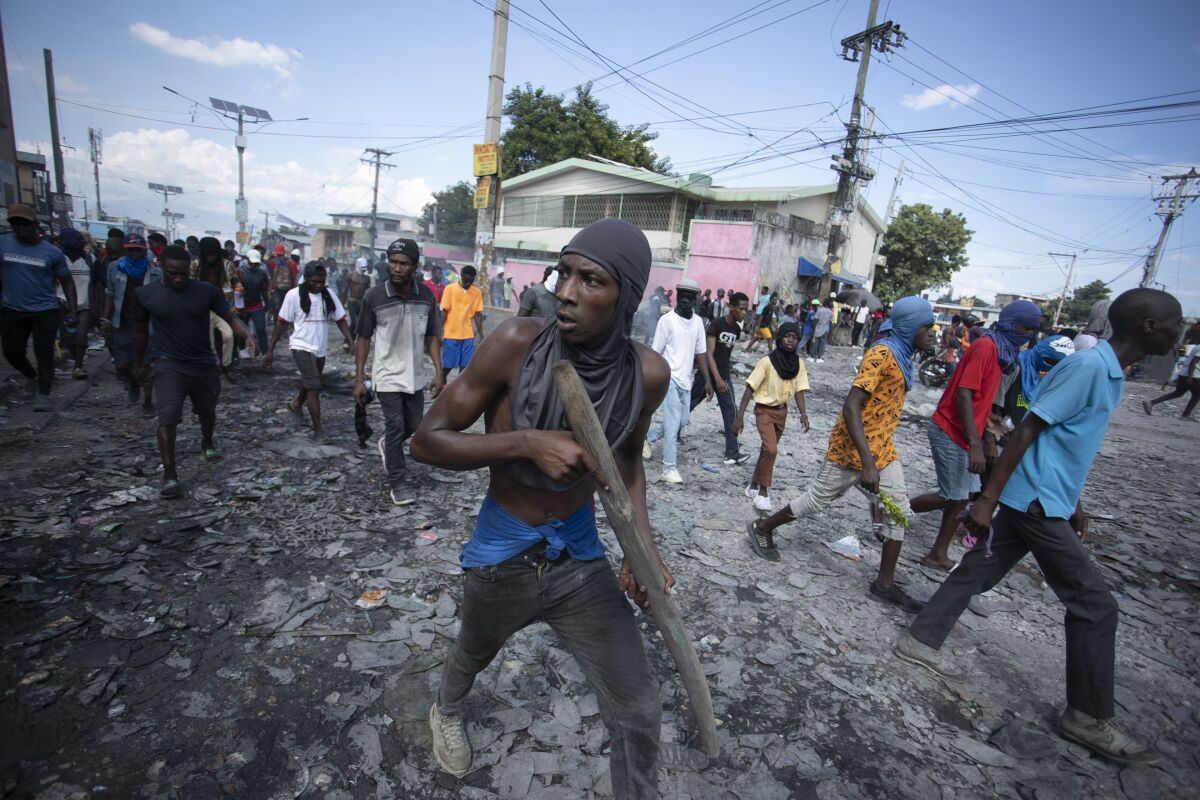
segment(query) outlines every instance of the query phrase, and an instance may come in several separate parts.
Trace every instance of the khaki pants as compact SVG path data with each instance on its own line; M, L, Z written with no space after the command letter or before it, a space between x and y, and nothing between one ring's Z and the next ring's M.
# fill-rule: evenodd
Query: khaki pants
M861 474L859 470L842 467L829 461L824 460L805 493L790 502L789 507L793 515L798 519L815 514L827 508L858 483ZM879 471L879 490L893 499L899 507L907 512L909 506L901 463L896 459ZM895 523L885 514L882 534L885 538L896 541L904 541L904 528Z
M227 367L231 364L233 351L235 345L232 328L224 319L210 311L209 321L210 325L210 344L214 353L218 354L221 366ZM218 353L216 337L219 333L221 349Z
M778 442L784 431L788 414L786 405L775 407L756 404L754 410L757 429L761 439L760 451L751 482L756 486L766 488L771 485L774 465L778 450Z

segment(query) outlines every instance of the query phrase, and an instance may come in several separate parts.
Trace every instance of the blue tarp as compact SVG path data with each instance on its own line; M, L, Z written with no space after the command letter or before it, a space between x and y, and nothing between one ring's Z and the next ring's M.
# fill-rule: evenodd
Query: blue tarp
M797 273L798 277L821 277L824 273L821 267L814 264L805 258L801 256L798 260Z

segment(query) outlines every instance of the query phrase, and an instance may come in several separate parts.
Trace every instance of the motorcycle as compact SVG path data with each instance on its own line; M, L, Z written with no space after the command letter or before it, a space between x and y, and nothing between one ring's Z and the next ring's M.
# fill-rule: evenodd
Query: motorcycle
M943 386L948 382L952 365L945 361L946 349L942 349L934 355L923 359L918 368L918 377L922 384L930 388L938 388Z

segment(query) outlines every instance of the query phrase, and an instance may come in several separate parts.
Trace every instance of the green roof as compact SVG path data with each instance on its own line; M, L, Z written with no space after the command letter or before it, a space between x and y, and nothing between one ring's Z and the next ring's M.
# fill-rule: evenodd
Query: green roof
M665 175L641 168L600 162L579 158L569 158L503 181L503 188L512 189L574 169L584 169L620 178L655 185L666 191L677 191L699 200L714 202L780 202L830 194L836 191L836 184L771 187L714 187L680 177ZM880 217L860 195L858 205L879 231L887 228Z

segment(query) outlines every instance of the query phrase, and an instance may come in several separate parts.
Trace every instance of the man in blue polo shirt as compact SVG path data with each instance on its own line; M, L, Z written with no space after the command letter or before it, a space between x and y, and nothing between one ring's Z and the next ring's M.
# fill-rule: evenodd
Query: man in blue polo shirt
M78 312L76 288L64 255L57 247L42 239L34 211L24 204L8 205L6 214L13 233L0 236L0 281L2 285L2 308L0 312L0 338L5 359L18 371L27 378L34 389L34 411L51 411L49 397L54 377L54 342L60 322L59 303L55 288L56 281L66 296L70 319L74 319ZM28 360L26 351L31 335L37 364L36 370Z
M1158 759L1156 752L1125 734L1114 722L1114 672L1117 605L1083 545L1088 523L1079 500L1085 478L1123 391L1124 369L1147 356L1170 353L1181 332L1181 305L1168 293L1144 288L1125 292L1110 305L1111 339L1060 361L1041 381L1036 399L995 464L983 493L971 508L964 524L981 539L948 576L895 648L897 656L951 680L961 676L940 657L940 648L973 595L992 589L1027 552L1032 552L1047 581L1065 607L1067 708L1061 718L1061 735L1114 761L1125 763L1150 763Z

